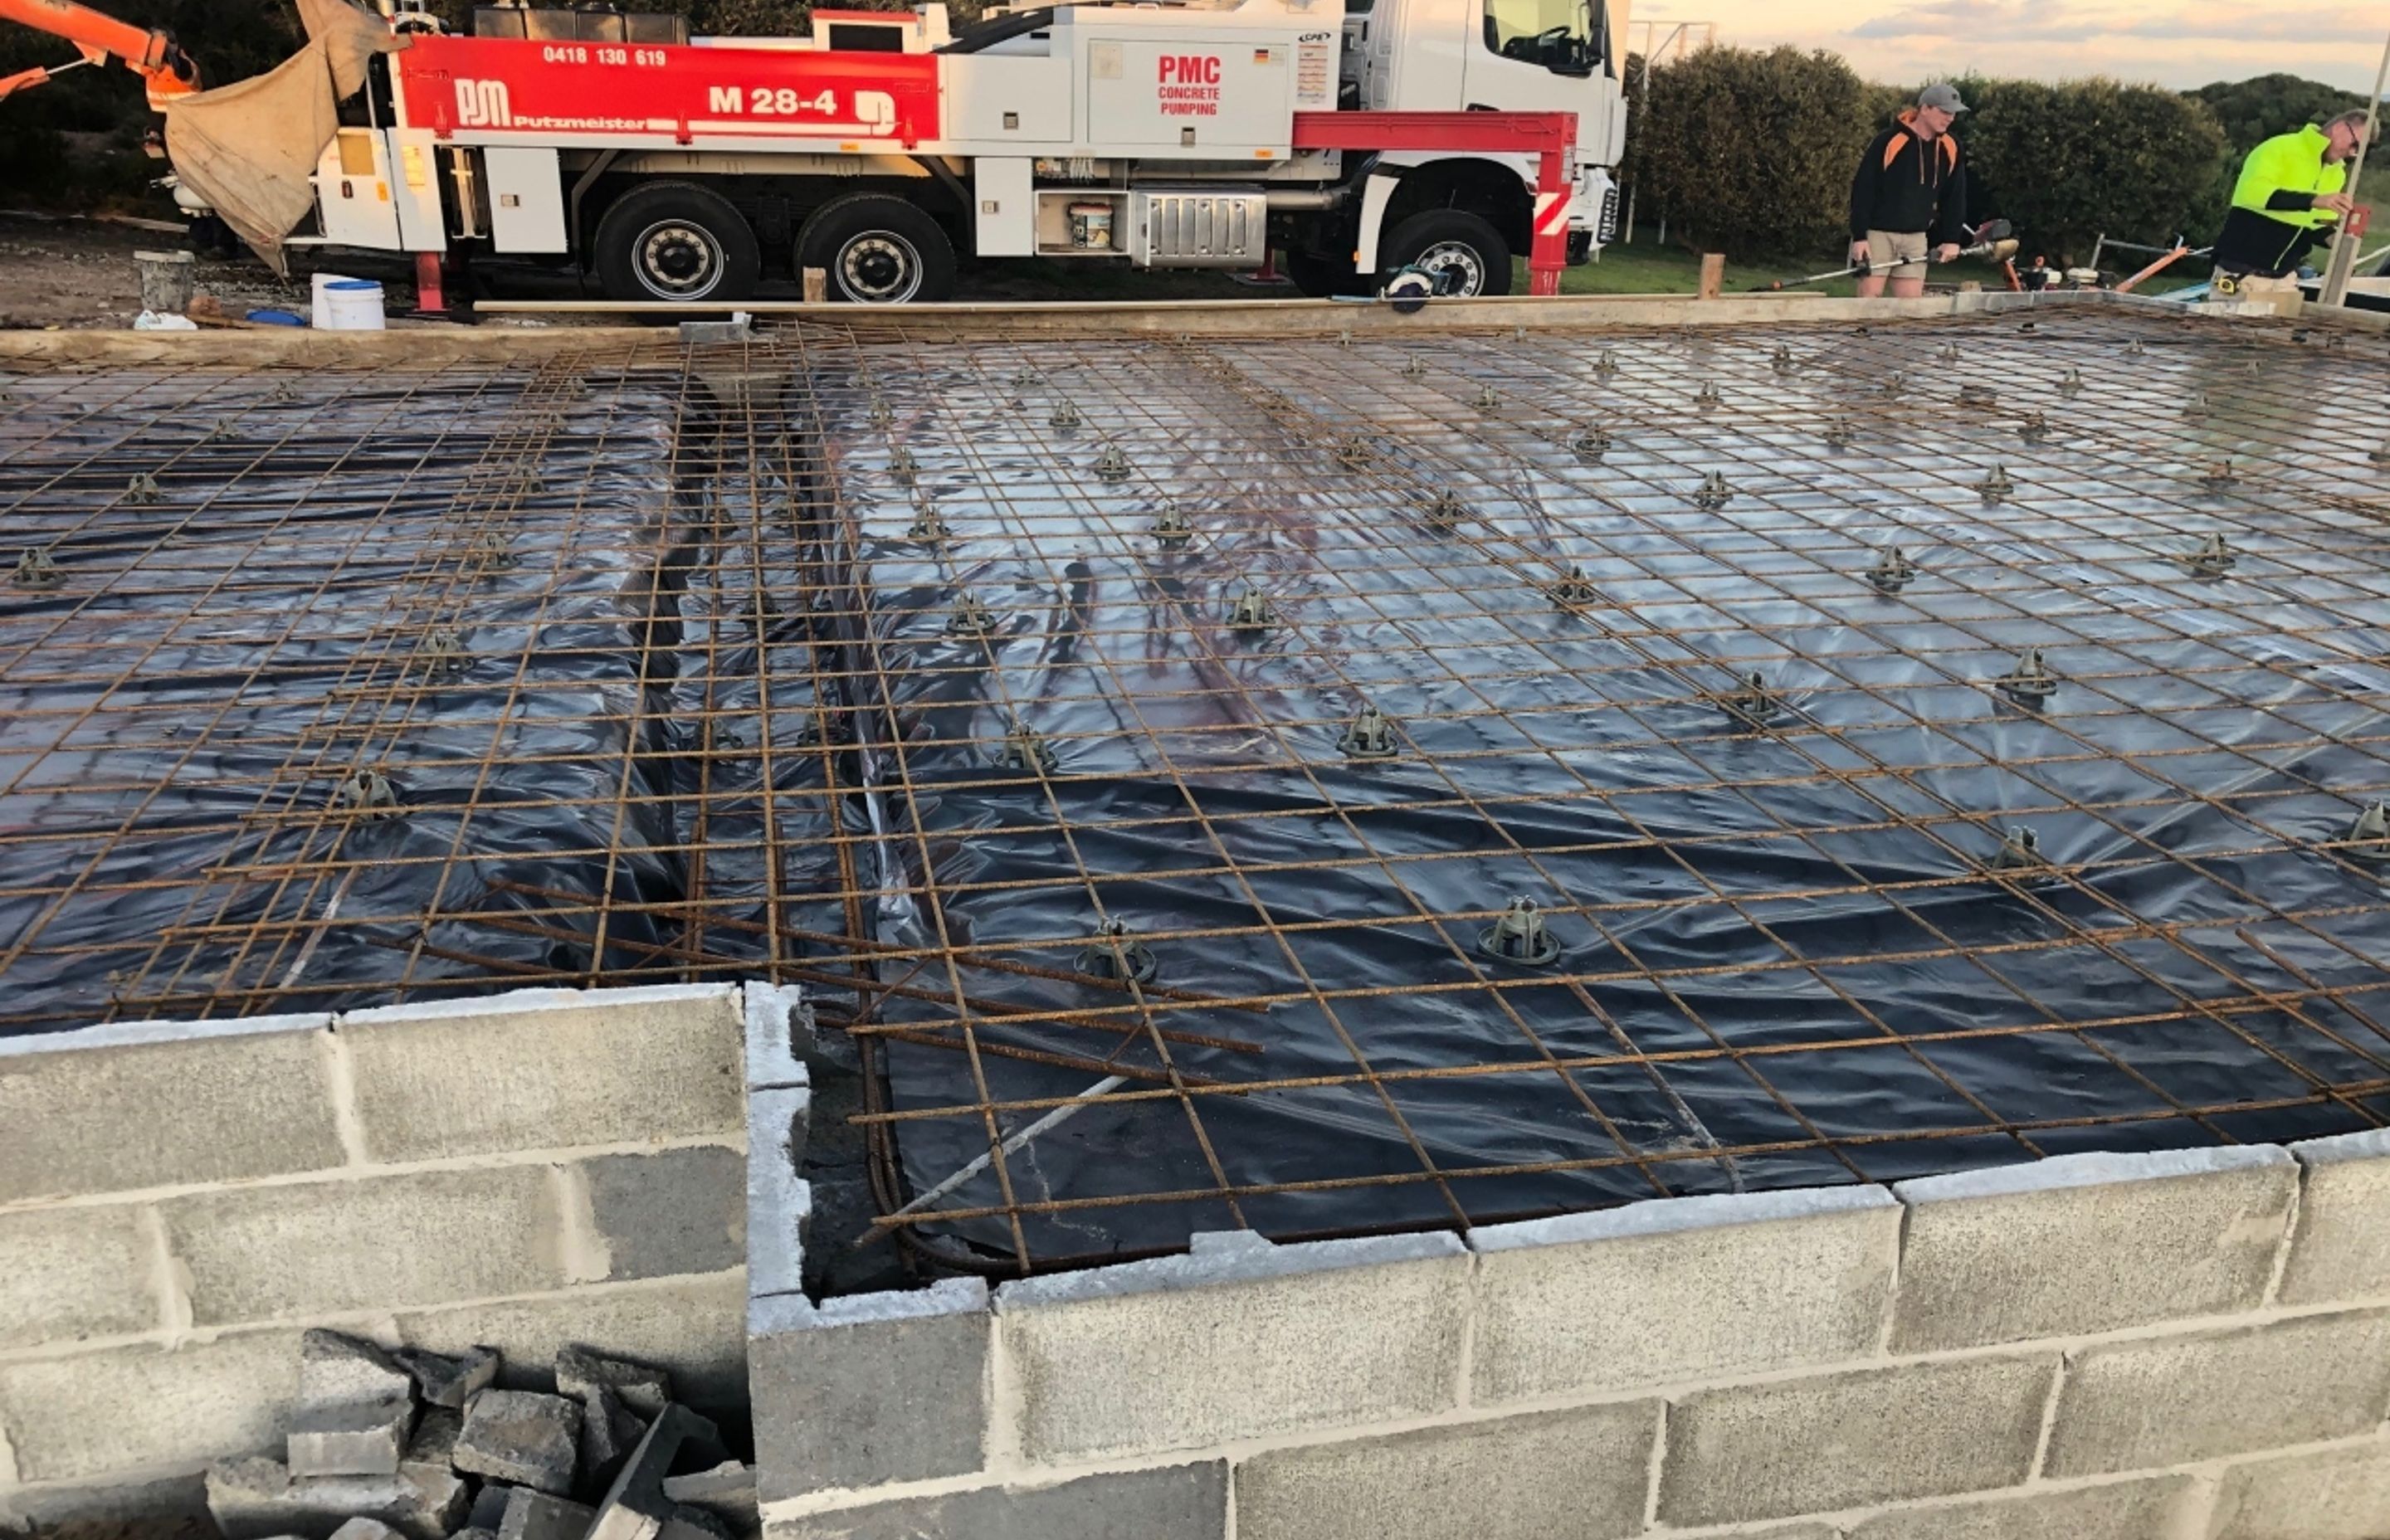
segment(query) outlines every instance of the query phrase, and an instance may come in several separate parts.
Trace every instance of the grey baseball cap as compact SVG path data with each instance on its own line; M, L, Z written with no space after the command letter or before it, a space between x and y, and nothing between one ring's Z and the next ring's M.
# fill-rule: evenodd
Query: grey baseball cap
M1917 105L1944 110L1956 114L1969 110L1954 85L1945 83L1937 83L1924 87L1917 99Z

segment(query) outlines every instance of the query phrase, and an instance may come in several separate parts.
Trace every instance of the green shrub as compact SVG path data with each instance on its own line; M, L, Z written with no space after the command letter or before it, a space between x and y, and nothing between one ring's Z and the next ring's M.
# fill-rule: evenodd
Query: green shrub
M1743 258L1839 245L1845 226L1850 177L1868 132L1868 89L1843 58L1831 53L1710 47L1654 71L1627 140L1627 173L1638 193L1638 218L1665 218L1690 244Z
M2205 103L2171 91L2099 78L2052 84L2027 81L1968 80L1960 86L1973 110L1961 118L1959 132L1985 186L1971 207L1970 221L1996 212L2013 221L2025 253L2043 252L2053 260L2085 261L2101 232L2144 244L2161 244L2180 232L2201 244L2215 232L2195 226L2228 156L2223 131Z
M2275 73L2237 82L2213 83L2186 94L2208 106L2217 119L2232 153L2239 158L2262 140L2365 105L2362 95L2288 73Z

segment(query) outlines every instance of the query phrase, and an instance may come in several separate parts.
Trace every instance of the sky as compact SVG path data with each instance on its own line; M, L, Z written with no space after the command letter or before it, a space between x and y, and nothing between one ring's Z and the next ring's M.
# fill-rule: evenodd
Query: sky
M2361 92L2371 85L2390 28L2390 5L2295 0L1629 0L1632 43L1643 47L1650 21L1662 38L1679 21L1715 21L1719 43L1751 46L1784 43L1841 52L1869 79L1905 83L1972 71L1991 75L2055 79L2101 74L2178 88L2279 71L2300 74Z

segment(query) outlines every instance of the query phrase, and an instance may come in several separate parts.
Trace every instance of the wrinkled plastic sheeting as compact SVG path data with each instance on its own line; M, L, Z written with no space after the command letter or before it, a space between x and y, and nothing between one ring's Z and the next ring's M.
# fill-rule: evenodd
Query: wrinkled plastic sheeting
M1012 371L1049 362L1029 348L927 349L877 362L877 385L920 408L890 430L865 426L866 388L825 396L842 483L867 533L859 562L897 739L869 755L889 862L939 892L935 914L895 901L877 912L883 942L1016 947L1011 960L1065 969L1098 913L1078 871L1096 872L1103 910L1142 934L1222 927L1246 933L1154 942L1162 984L1216 996L1295 994L1266 1011L1171 1008L1166 1026L1262 1044L1264 1054L1175 1044L1178 1072L1226 1083L1356 1072L1481 1065L1521 1064L1521 1072L1195 1098L1204 1141L1175 1100L1091 1105L1006 1157L1021 1203L1283 1184L1297 1190L1022 1215L1030 1252L1044 1258L1182 1245L1190 1233L1244 1224L1279 1234L1471 1221L1654 1196L1632 1164L1394 1185L1320 1187L1352 1178L1665 1154L1784 1142L1811 1148L1658 1167L1674 1193L1857 1180L1817 1139L1843 1141L1859 1177L1882 1180L2026 1158L1998 1124L2308 1096L2313 1086L2242 1034L2333 1083L2381 1075L2381 894L2308 845L2344 836L2352 802L2378 795L2379 761L2355 746L2262 747L2380 733L2390 576L2360 559L2319 571L2294 534L2266 582L2191 583L2144 536L2169 507L2101 487L2114 546L2040 550L2032 519L1953 485L1887 495L1899 468L1854 451L1873 478L1841 475L1794 426L1640 428L1592 475L1559 442L1490 441L1446 399L1411 397L1394 348L1281 342L1231 351L1241 382L1193 372L1167 349L1123 350L1022 401ZM1394 475L1461 468L1475 541L1437 541L1253 404L1274 391L1328 421L1441 407L1444 423L1381 442ZM1685 905L1610 917L1607 940L1574 915L1554 916L1566 969L1622 978L1488 995L1475 929L1424 917L1499 907L1515 894L1552 906L1681 898ZM1935 882L1997 853L2003 811L2061 801L2136 806L2031 816L2050 861L2123 863L2037 893L2082 941L2055 946L2049 917L1989 880L1917 891L1908 917L1870 892L1772 897L1867 883ZM1932 584L1887 599L1857 580L1890 529L1915 555L1962 549L2011 564L2013 619L1949 626ZM2303 1136L2368 1125L2346 1109L2315 1102L2271 1111L2037 1132L2043 1150ZM2071 676L2204 670L2136 701L2077 684L2034 717L1982 688L2059 617L2087 640L2059 660ZM989 1151L976 1117L903 1123L907 1179L923 1191ZM1699 695L1754 667L1820 732L1739 734ZM889 1057L899 1108L973 1104L970 1060L896 1042ZM979 1015L982 1040L1159 1066L1150 1043ZM1043 1010L1119 1006L1122 995L962 966L973 997ZM1884 1045L1779 1058L1548 1070L1548 1057L1766 1049L1870 1036ZM1903 1045L1911 1035L2157 1012L2229 998L2230 1017ZM1077 1096L1095 1074L988 1056L976 1061L994 1100ZM1346 760L1335 737L1365 696L1402 725L1419 751L1387 764ZM990 751L1018 718L1060 754L1055 780L991 785ZM1526 552L1582 565L1600 594L1580 619L1521 575ZM2321 999L2305 1008L2358 1052L2247 998L2322 984L2377 990L2359 1008ZM1532 353L1557 390L1585 394L1595 347L1556 339ZM1303 632L1233 633L1226 607L1254 583ZM1201 533L1183 555L1151 540L1160 490L1180 494ZM1901 461L1970 463L1955 425L1907 430ZM899 534L924 494L954 531L953 567ZM992 646L944 631L962 586L1001 617ZM1799 553L1744 524L1791 508L1817 522ZM1685 495L1713 468L1754 495L1704 514ZM936 1227L1008 1256L1012 1231L999 1215ZM1004 1204L991 1170L943 1198L942 1208ZM2180 941L2090 939L2138 919L2181 924ZM1088 473L1108 443L1137 468L1124 487ZM1064 387L1088 427L1049 430L1047 411ZM951 1020L951 1007L892 1000L888 1020ZM889 474L892 443L916 457L919 492ZM1946 943L1981 956L1868 962ZM2296 793L2228 813L2229 797L2255 789ZM1370 803L1479 802L1373 817ZM2252 639L2253 616L2311 634ZM1386 991L1361 1000L1300 999L1313 989ZM1933 1127L1982 1135L1865 1141ZM2021 770L2079 737L2093 749ZM2188 864L2276 839L2282 849ZM1510 348L1500 389L1523 385Z
M0 425L0 490L16 539L47 543L67 581L48 593L0 587L0 828L14 851L0 922L12 1020L238 1014L249 991L276 990L275 1009L353 1007L450 980L443 995L503 988L525 975L641 968L682 940L676 920L639 905L674 905L690 892L684 819L700 763L687 748L704 729L675 711L680 681L641 675L642 662L698 655L647 647L660 593L673 597L711 490L674 485L676 381L600 379L533 398L533 375L159 374L122 371L17 378ZM333 788L355 764L381 766L396 787L404 815L369 823L326 813ZM431 686L406 669L423 630L453 623L472 660L465 674ZM495 498L510 562L484 569L459 560L456 548ZM668 645L704 623L675 608L662 614ZM613 898L602 956L588 906ZM156 478L155 502L125 499L128 477ZM553 430L533 446L525 420L553 413Z

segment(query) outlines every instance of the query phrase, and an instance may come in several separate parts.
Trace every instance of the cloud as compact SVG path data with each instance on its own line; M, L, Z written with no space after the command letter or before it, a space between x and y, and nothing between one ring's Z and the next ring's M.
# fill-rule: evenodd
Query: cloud
M1848 35L1862 38L1923 38L1959 40L1996 37L2003 41L2079 41L2102 34L2103 26L2071 18L2067 7L2022 0L1931 0L1866 21L1849 31Z
M2212 41L2229 43L2281 42L2311 45L2376 43L2390 30L2390 12L2370 12L2350 6L2329 11L2288 11L2268 16L2244 12L2219 17L2214 12L2139 19L2118 30L2114 35L2150 39Z
M2130 14L2030 0L1930 0L1860 22L1844 35L1864 39L1929 40L1954 43L2077 43L2105 41L2191 41L2230 45L2272 42L2309 45L2372 43L2384 36L2384 14L2358 6L2283 10L2268 16L2252 10L2198 3L2169 15Z

